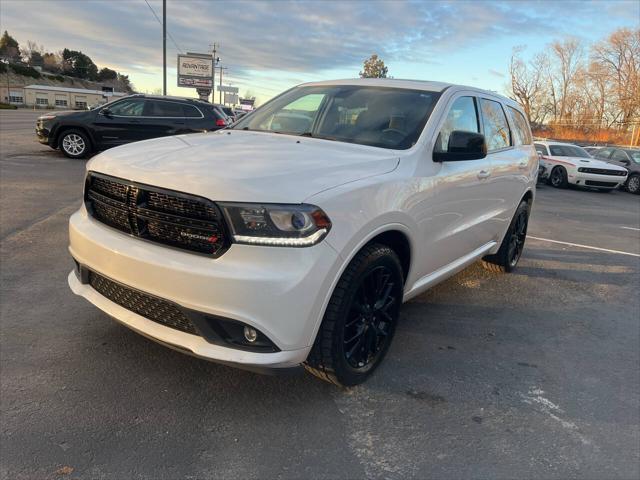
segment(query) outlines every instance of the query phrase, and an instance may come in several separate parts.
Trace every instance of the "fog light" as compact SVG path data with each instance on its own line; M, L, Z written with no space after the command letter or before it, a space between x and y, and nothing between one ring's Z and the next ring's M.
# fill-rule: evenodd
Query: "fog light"
M247 341L251 343L255 342L257 339L257 335L258 337L257 331L251 327L245 325L244 330L244 336Z

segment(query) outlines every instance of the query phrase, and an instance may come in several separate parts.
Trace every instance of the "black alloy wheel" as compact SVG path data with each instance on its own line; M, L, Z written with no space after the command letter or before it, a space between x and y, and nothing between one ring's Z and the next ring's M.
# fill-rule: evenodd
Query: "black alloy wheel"
M556 167L551 171L550 181L551 185L556 188L566 188L567 184L567 177L565 169L562 167Z
M386 245L374 243L366 246L356 254L343 273L334 290L310 353L304 365L308 371L322 379L339 386L353 386L363 382L372 374L383 359L392 341L399 316L404 290L404 276L399 258L395 251Z
M390 333L396 321L392 316L392 307L401 301L392 281L392 273L386 266L378 266L370 272L362 280L351 306L348 319L344 326L343 340L345 360L353 369L366 371L375 363L390 340Z
M495 273L507 273L514 270L523 252L527 234L528 220L530 215L531 205L528 201L524 200L518 206L507 231L498 250L495 254L486 255L482 260L482 264L486 269Z
M514 268L518 262L523 250L525 242L528 223L528 213L525 209L518 213L513 228L510 233L509 244L507 254L507 259L511 268Z

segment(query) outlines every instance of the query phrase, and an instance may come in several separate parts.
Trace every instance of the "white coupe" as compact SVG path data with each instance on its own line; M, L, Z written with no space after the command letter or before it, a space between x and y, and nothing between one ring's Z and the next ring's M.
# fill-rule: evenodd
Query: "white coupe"
M565 143L540 141L533 144L540 156L540 164L545 167L548 177L548 183L557 188L565 188L570 184L593 188L603 191L610 191L625 183L628 173L626 168L595 159L589 155L586 150L578 146Z

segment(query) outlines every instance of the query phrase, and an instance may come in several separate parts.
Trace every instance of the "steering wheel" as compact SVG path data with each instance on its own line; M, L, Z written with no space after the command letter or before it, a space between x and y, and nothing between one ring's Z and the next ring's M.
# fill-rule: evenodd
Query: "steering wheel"
M397 140L397 141L401 141L405 138L406 134L402 131L394 128L387 128L382 131L382 137L387 136L387 137L390 141L394 141L388 136L392 137L395 136Z

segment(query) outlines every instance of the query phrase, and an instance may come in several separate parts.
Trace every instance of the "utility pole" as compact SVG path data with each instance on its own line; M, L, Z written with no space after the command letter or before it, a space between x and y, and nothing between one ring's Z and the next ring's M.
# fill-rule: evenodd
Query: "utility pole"
M219 103L222 104L223 104L222 97L222 84L223 72L223 68L224 67L220 66L220 84L219 99ZM635 133L635 130L634 131Z
M217 48L218 45L214 42L215 43L209 45L212 50L213 63L212 68L212 83L211 104L215 103L215 75L216 65L218 60L216 56Z
M166 96L167 94L167 76L166 53L166 0L163 0L163 24L162 22L163 28L163 95Z

